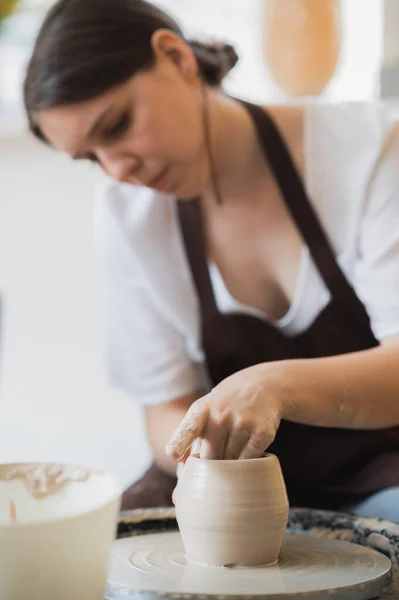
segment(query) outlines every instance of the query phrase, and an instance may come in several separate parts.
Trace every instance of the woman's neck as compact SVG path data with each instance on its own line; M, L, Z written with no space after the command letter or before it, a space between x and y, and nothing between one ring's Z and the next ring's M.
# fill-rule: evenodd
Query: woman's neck
M221 199L235 205L248 202L273 175L267 162L254 124L251 117L245 107L238 101L234 100L219 92L208 92L210 141L215 165L216 177ZM303 146L304 124L304 106L278 106L266 107L284 136L299 172L304 175L304 159ZM210 179L208 188L204 195L204 202L210 208L217 205L213 183Z
M242 104L220 93L208 92L209 124L204 125L209 127L211 149L214 161L216 178L222 200L228 198L230 203L239 202L249 195L260 176L264 177L268 170L253 122L247 111ZM209 188L204 195L205 202L216 202L213 180L209 181Z

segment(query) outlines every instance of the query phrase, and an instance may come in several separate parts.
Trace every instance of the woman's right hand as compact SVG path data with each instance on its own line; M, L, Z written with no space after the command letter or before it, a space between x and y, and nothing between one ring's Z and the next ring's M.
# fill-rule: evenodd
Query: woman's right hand
M269 363L254 366L236 373L222 381L210 393L196 401L189 409L166 447L167 454L177 462L182 461L188 454L198 453L201 459L224 460L249 459L261 457L273 441L281 421L287 396L281 364ZM200 439L200 451L193 452L192 445Z

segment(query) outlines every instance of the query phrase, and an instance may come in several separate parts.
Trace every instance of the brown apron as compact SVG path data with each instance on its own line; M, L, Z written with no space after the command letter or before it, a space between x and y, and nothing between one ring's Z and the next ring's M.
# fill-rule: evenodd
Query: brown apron
M292 338L287 338L271 324L259 318L245 314L221 314L217 307L210 278L199 200L179 201L178 210L187 255L200 304L202 331L202 344L211 381L214 386L233 373L259 363L287 359L325 357L369 349L377 346L378 342L372 332L367 312L337 263L330 245L308 198L302 182L283 139L273 121L264 109L244 102L255 123L263 149L293 218L331 295L331 301L318 316L308 330ZM399 428L364 431L314 427L283 421L269 450L280 458L291 505L298 505L321 508L337 508L362 496L383 488L399 484ZM135 496L136 483L127 493L124 499L124 508L133 507L149 501L149 497ZM140 484L153 482L158 476L156 468L152 467ZM168 490L173 488L176 479L168 477ZM157 501L152 493L151 505Z

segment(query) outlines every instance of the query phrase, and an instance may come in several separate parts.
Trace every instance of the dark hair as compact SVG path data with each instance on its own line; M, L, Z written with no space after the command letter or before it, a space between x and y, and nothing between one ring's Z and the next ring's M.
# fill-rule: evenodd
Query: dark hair
M154 57L151 45L152 34L158 29L165 28L184 38L179 25L163 11L145 0L59 0L50 10L41 28L28 66L24 84L24 102L31 130L36 136L45 141L40 129L34 122L33 115L35 111L89 100L126 81L137 72L149 69L154 65ZM225 44L205 44L193 41L189 43L197 59L200 76L208 85L217 86L238 61L238 57L233 47Z

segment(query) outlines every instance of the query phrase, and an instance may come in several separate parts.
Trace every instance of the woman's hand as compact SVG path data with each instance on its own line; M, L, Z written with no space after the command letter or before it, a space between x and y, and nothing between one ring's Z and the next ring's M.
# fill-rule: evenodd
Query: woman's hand
M282 377L276 376L280 371L271 364L267 368L262 364L239 372L226 379L204 397L198 400L191 406L182 422L176 430L166 448L167 454L177 461L184 461L190 453L194 441L200 439L200 445L196 444L195 453L206 459L247 459L261 457L273 440L279 426L283 410L283 396Z
M261 364L239 372L223 381L209 394L194 403L175 432L167 447L167 453L176 461L184 461L188 454L195 452L191 449L194 440L200 437L201 443L199 453L202 458L231 459L260 457L272 442L282 419L296 423L318 427L341 428L353 430L381 429L399 426L399 405L398 400L399 378L398 372L399 340L398 336L390 341L369 350L322 358L308 359L297 359Z

